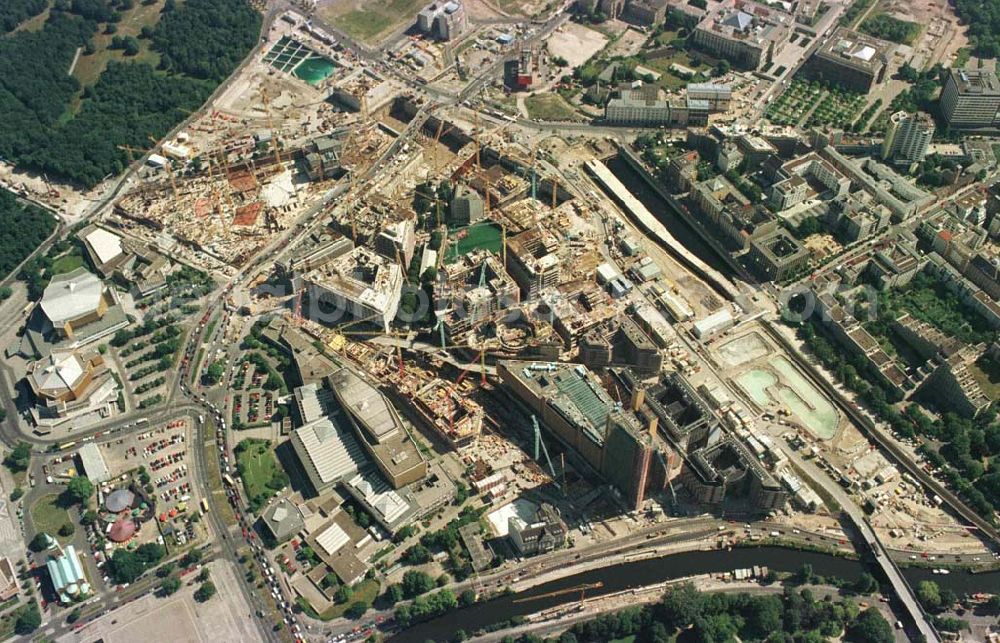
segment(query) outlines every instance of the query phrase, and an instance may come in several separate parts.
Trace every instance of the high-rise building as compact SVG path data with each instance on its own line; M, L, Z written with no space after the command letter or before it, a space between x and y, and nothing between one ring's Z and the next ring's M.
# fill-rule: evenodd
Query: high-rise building
M461 3L456 0L445 2L434 2L419 13L417 17L417 25L420 31L441 40L451 40L459 36L467 28L467 20L465 9Z
M940 106L942 115L950 128L961 129L989 128L997 126L1000 107L1000 81L995 72L987 70L951 70L946 80L940 99Z
M896 163L909 165L921 161L926 154L935 130L935 124L929 114L922 112L911 114L904 111L900 111L891 115L882 148L881 153L882 158Z

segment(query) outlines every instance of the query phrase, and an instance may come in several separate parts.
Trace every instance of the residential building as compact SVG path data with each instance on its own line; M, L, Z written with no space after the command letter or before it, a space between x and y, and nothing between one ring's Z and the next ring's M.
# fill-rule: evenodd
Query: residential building
M950 69L940 96L940 108L943 118L951 129L964 129L995 128L1000 122L1000 80L995 72L987 69Z
M908 166L921 161L925 157L935 130L935 124L930 115L924 112L910 114L904 111L898 111L890 116L881 151L881 159Z

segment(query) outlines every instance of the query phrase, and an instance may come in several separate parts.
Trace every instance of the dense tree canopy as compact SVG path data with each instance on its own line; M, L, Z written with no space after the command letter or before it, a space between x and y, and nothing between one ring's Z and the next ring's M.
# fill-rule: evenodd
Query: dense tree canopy
M572 641L589 642L629 639L654 642L677 640L690 641L818 641L834 639L847 633L847 641L879 643L892 640L892 630L877 609L869 609L859 615L856 605L829 601L816 601L809 589L798 591L785 586L783 595L715 594L701 593L691 585L686 584L669 589L659 604L642 607L634 607L574 625L569 632ZM411 616L405 610L403 616Z
M14 29L19 23L40 13L46 8L47 4L46 0L4 0L0 5L0 34L6 33Z
M260 16L242 0L187 0L179 9L165 13L153 34L153 47L162 53L161 66L196 78L220 81L230 74L256 42L260 27Z
M144 64L111 62L93 86L82 88L76 78L67 74L79 46L87 53L95 51L92 39L100 23L106 23L105 31L110 34L129 0L76 0L56 4L41 30L20 32L0 39L0 113L5 121L0 129L0 157L24 168L39 171L90 187L125 168L127 155L119 146L147 147L150 138L159 139L209 96L216 83L229 74L253 46L259 30L260 16L241 0L190 0L175 10L164 13L152 34L153 46L163 53L161 62L168 73L158 72ZM123 37L112 43L130 57L140 52L139 42L133 37ZM0 26L7 3L0 3Z
M986 58L997 57L1000 53L1000 0L955 0L956 12L968 27L968 35L973 45L975 55Z

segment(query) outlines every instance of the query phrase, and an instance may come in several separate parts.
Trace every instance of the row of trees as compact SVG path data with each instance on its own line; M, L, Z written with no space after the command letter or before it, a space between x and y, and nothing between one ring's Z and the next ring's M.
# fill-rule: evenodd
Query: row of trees
M699 593L690 583L669 589L660 602L651 606L631 608L574 625L570 631L571 641L604 641L634 637L638 641L664 642L674 640L680 633L684 633L683 640L700 641L758 640L779 641L822 641L842 636L858 643L891 643L894 639L893 629L876 608L861 612L854 603L840 603L816 600L808 589L797 591L787 586L781 596L719 593L711 594Z
M109 562L109 568L112 580L118 584L132 583L146 571L156 565L165 555L164 547L156 543L146 543L138 547L133 551L123 548L117 549Z
M961 495L972 509L992 521L995 509L1000 509L1000 472L991 466L990 472L985 474L981 459L978 463L977 456L995 461L1000 457L1000 426L994 408L972 420L967 420L950 413L945 413L941 419L933 421L922 412L918 406L912 404L901 412L893 404L893 396L882 387L869 362L852 354L848 354L826 337L819 323L809 320L799 327L799 336L826 367L836 374L846 387L859 395L878 418L888 424L895 434L911 438L918 436L930 437L942 445L940 450L929 444L922 445L919 450L933 467L942 467L942 474L948 484Z

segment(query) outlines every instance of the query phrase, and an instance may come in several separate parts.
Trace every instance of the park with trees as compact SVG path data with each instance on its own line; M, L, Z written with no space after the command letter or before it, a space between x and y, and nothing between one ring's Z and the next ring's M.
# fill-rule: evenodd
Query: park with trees
M122 145L145 148L151 138L158 139L205 101L216 85L234 69L255 44L262 17L241 0L187 0L182 3L167 2L157 24L150 33L153 49L161 55L159 68L129 60L139 43L124 36L117 42L127 56L121 61L110 61L95 83L84 85L74 76L66 73L81 47L85 55L95 55L92 40L99 30L111 34L122 15L117 0L61 0L54 3L44 24L38 30L21 30L0 39L0 113L4 114L4 127L0 129L0 156L25 169L41 172L90 188L108 175L121 172L129 161ZM0 8L0 26L33 11L31 0L19 0L11 10Z

